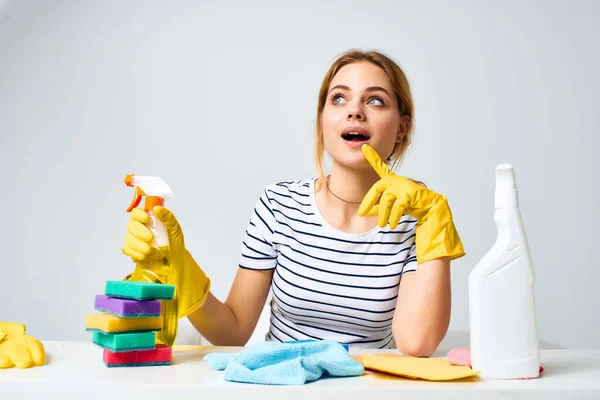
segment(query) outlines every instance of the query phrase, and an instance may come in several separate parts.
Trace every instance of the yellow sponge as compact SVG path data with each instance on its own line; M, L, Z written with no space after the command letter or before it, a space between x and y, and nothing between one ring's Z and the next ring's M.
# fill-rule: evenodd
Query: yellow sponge
M158 331L162 329L163 316L135 318L120 318L110 314L102 314L92 314L86 315L86 320L85 325L87 331L101 331L105 333L126 332L154 331Z
M469 366L459 366L450 364L446 359L438 358L423 358L411 357L400 355L386 353L382 354L364 354L362 357L362 362L365 368L412 379L423 379L433 381L448 381L478 375L479 371L473 371Z

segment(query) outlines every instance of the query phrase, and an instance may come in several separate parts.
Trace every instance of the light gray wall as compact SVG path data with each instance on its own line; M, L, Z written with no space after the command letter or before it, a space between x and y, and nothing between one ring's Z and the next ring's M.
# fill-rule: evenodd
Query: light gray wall
M518 181L522 211L537 273L537 301L540 337L545 345L573 348L600 348L598 269L598 162L593 158L599 145L600 57L598 51L600 2L590 1L486 1L418 2L378 1L283 2L117 1L12 1L0 2L0 133L2 184L0 320L24 322L31 334L45 340L92 340L84 328L84 315L93 312L93 300L108 279L121 279L133 266L120 252L128 216L125 211L133 192L122 183L125 174L161 175L178 195L169 205L183 224L187 245L212 279L215 295L224 300L235 273L243 234L254 203L267 182L313 177L313 127L318 89L323 75L335 55L351 47L380 49L397 59L410 79L415 96L417 128L413 147L399 172L423 181L448 197L468 255L454 263L452 332L468 331L467 274L494 242L493 206L494 168L499 163L513 163Z

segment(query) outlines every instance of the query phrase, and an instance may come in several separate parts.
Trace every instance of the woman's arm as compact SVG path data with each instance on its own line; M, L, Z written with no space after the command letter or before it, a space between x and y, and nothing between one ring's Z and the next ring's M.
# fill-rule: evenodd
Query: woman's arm
M214 345L225 346L241 346L245 345L253 333L267 298L274 270L254 270L239 268L226 302L220 302L210 291L204 305L188 316L190 321L199 333Z
M393 336L398 350L404 354L419 357L428 357L434 353L447 332L450 320L451 306L450 257L443 257L419 264L416 273L407 273L401 277L398 296L392 327Z

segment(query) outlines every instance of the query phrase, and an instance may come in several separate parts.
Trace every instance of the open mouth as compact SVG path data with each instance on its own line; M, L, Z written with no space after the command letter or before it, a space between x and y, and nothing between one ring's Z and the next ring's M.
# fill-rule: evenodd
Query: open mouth
M356 132L350 132L342 134L342 138L347 141L351 141L356 142L366 141L370 139L370 136L367 134Z

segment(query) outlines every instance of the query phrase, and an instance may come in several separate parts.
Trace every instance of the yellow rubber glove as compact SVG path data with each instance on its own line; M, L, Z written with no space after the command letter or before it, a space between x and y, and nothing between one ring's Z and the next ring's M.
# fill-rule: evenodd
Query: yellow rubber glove
M26 328L23 324L7 322L0 322L0 368L9 368L13 367L22 368L29 368L35 365L43 365L45 358L45 351L42 343L35 338L25 334Z
M155 206L153 211L157 218L164 223L168 230L172 272L174 273L173 279L178 292L178 318L184 318L203 305L209 291L211 282L185 247L184 236L180 225L172 212L162 206ZM149 216L145 211L139 208L134 208L130 214L131 218L128 224L128 230L125 240L125 244L122 248L123 253L135 260L143 260L151 251L150 244L153 238L153 234L145 224L149 222Z
M407 178L394 174L382 160L377 152L365 143L362 147L363 155L377 173L381 179L373 185L361 202L358 212L359 216L372 215L378 215L378 225L383 228L389 223L392 229L396 228L403 214L409 215L417 219L416 238L416 251L418 263L446 256L455 259L465 255L462 243L454 225L450 208L445 197Z

